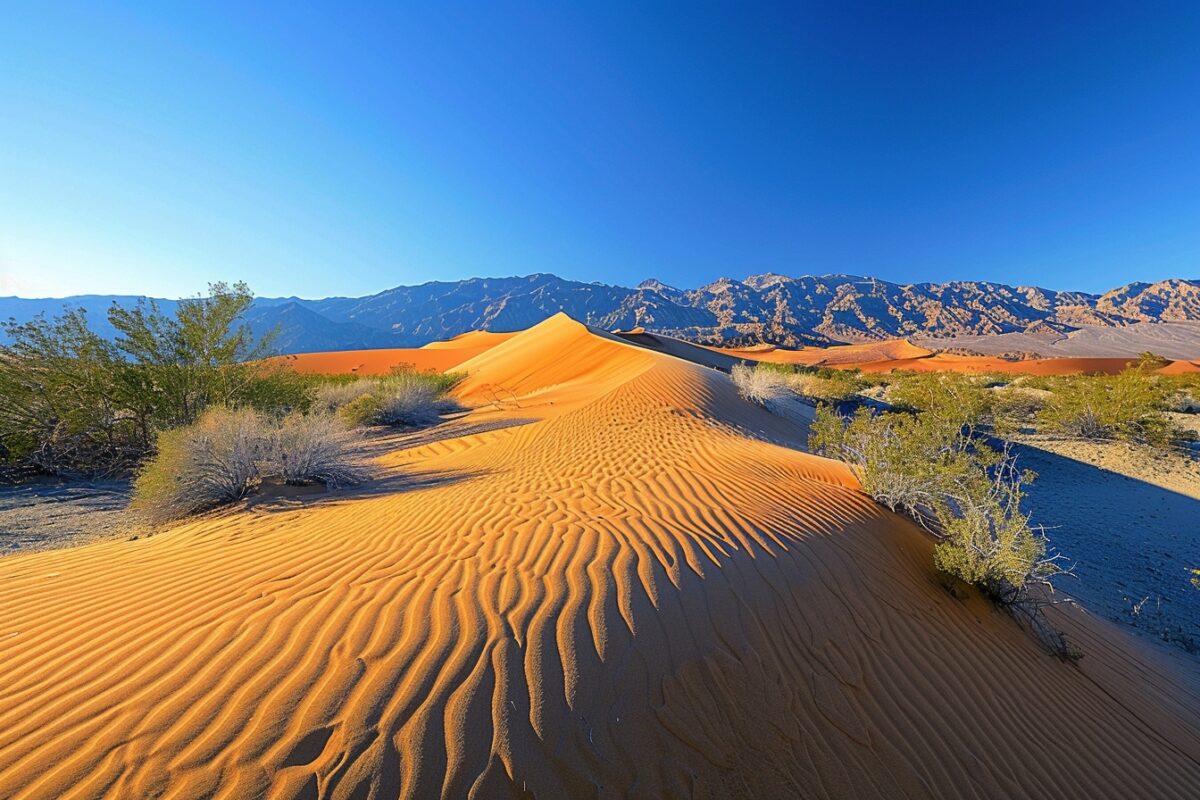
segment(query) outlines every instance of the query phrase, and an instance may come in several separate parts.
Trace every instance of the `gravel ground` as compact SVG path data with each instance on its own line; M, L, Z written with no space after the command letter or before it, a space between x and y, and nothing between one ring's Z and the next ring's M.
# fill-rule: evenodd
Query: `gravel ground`
M76 546L103 539L116 538L127 534L126 523L121 513L129 501L130 489L128 483L45 480L23 485L0 487L0 556L16 553Z

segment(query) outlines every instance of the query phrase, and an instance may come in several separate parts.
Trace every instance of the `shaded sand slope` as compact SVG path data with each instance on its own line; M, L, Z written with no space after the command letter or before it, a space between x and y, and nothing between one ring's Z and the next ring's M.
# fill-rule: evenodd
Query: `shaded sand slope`
M1071 610L1062 619L1087 655L1078 667L1049 658L1009 620L978 600L959 602L934 584L929 541L916 528L865 498L843 466L782 446L801 432L741 401L726 376L554 318L470 360L463 398L483 398L467 433L380 456L389 477L355 495L285 511L254 510L194 522L148 539L6 558L0 562L0 797L709 797L1191 797L1200 781L1200 702L1189 684L1107 624ZM486 386L508 386L512 401L493 404Z

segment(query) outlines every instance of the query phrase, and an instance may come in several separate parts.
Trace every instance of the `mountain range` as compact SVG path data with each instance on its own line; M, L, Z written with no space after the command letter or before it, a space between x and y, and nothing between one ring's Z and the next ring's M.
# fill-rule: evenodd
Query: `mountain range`
M767 273L736 280L724 278L695 289L680 289L652 279L631 287L574 281L548 274L429 283L398 287L365 297L295 298L256 298L247 319L256 334L276 329L275 349L283 353L386 347L411 347L473 330L511 331L526 328L559 311L588 324L607 329L641 328L704 343L740 344L769 343L790 347L861 341L904 336L947 337L1013 333L1060 335L1083 327L1123 327L1137 323L1200 322L1200 281L1179 279L1132 283L1098 294L972 281L902 284L853 275L789 276ZM65 306L84 306L95 330L111 337L104 312L113 303L132 305L137 297L88 295L58 299L0 298L0 319L27 320L40 313L55 315ZM169 311L175 301L163 300L159 302Z

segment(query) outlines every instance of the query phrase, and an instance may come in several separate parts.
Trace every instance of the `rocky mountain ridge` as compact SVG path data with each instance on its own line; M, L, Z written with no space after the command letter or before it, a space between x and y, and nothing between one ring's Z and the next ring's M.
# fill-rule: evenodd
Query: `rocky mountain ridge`
M333 297L324 299L258 298L249 319L256 332L279 328L277 346L280 352L413 346L476 329L503 331L526 328L559 311L594 326L610 329L638 327L701 342L731 344L769 343L791 347L909 336L974 336L1005 333L1060 334L1086 326L1117 327L1150 322L1200 322L1200 281L1179 279L1132 283L1098 295L979 281L900 284L867 277L842 274L792 277L772 272L740 279L722 278L695 289L680 289L651 278L633 287L575 281L544 273L517 277L481 278L398 287L365 297ZM0 318L28 319L38 313L56 314L76 298L47 300L0 297ZM88 296L86 305L103 328L99 309L113 302L129 304L132 298Z

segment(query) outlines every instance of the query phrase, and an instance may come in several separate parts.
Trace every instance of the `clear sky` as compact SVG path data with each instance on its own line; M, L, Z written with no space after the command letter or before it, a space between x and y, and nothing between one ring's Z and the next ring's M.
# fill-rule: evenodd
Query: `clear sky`
M902 282L970 278L1097 291L1140 278L1200 277L1200 4L1039 2L671 4L601 2L380 4L222 3L61 4L43 1L0 5L0 294L148 293L167 297L196 292L212 279L244 279L263 295L358 295L425 280L549 272L576 279L631 284L651 276L684 287L766 271L797 275L848 271Z

